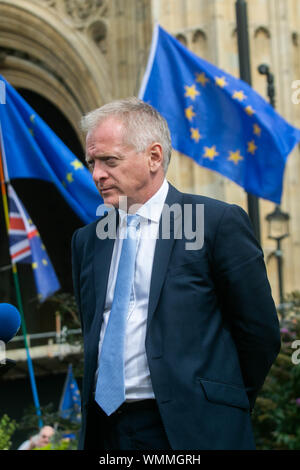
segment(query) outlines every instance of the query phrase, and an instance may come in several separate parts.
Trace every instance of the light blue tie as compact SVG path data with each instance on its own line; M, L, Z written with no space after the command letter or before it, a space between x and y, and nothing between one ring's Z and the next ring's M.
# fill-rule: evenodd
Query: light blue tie
M108 323L105 333L100 356L99 370L96 388L95 400L107 415L111 414L124 402L125 398L124 367L124 344L126 320L130 299L131 289L134 277L137 240L137 226L139 222L139 216L135 215L127 215L127 235L123 242L115 288L113 301Z

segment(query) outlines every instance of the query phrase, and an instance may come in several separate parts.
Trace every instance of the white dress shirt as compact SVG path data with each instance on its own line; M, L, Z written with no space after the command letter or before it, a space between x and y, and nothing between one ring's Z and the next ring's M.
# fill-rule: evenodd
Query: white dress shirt
M125 370L125 395L126 401L154 398L149 369L146 356L145 342L150 285L153 261L160 218L169 187L166 178L159 190L136 212L140 217L140 226L137 233L138 238L134 280L132 287L129 307L127 317L124 352ZM112 257L109 275L103 319L100 335L98 361L98 367L95 378L97 378L103 340L111 309L122 245L126 228L126 213L119 209L120 221Z

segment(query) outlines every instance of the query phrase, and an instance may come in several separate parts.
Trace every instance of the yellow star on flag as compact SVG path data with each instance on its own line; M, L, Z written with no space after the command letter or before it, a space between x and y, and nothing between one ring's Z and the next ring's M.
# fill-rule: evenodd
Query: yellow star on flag
M223 75L223 77L215 77L215 80L216 84L222 88L228 85L227 81L226 83L226 79Z
M256 147L255 143L253 139L252 141L248 142L248 147L247 151L253 155L254 155L254 154L257 149L257 145Z
M195 140L198 144L199 141L202 137L197 128L192 128L190 129L191 135L191 139Z
M251 116L254 114L254 110L253 109L250 105L246 107L245 110L248 115Z
M200 83L203 86L205 86L208 81L209 83L209 80L207 76L206 76L204 72L200 73L196 73L196 82Z
M33 122L34 122L35 118L35 116L33 113L30 117L30 121Z
M230 155L228 159L229 161L233 161L236 165L238 164L240 160L243 160L243 158L240 154L240 150L238 150L234 152L230 151Z
M75 159L75 160L71 162L71 164L75 170L82 169L83 167L83 165L79 160Z
M33 129L29 128L28 129L29 133L34 137L34 133Z
M192 98L190 99L195 100L196 96L199 95L200 95L200 93L195 87L195 85L187 86L186 84L185 87L186 92L184 96L187 97Z
M46 259L42 259L42 261L43 265L47 266L48 265L48 261Z
M260 136L261 134L261 128L256 124L254 124L253 127L253 131L255 135Z
M32 264L32 268L35 269L39 268L38 267L38 263L37 262L33 262Z
M68 173L67 173L66 177L68 182L71 183L74 181L73 176L74 175L70 172Z
M233 95L232 94L233 98L234 98L240 101L242 101L247 98L243 91L242 90L240 91L235 91Z
M216 147L215 145L211 147L204 147L205 153L204 152L204 157L209 158L211 160L213 160L215 157L216 156L220 154L216 151Z
M192 105L190 106L189 107L185 109L185 115L188 120L191 121L194 116L196 115L193 110L193 106Z

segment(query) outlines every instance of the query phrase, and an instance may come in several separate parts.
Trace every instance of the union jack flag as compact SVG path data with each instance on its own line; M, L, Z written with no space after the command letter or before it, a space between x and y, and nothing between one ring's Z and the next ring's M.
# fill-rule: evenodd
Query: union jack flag
M8 184L9 221L9 247L12 263L31 263L33 270L38 296L41 302L58 290L60 285L49 257L42 242L38 231L25 209L12 186Z

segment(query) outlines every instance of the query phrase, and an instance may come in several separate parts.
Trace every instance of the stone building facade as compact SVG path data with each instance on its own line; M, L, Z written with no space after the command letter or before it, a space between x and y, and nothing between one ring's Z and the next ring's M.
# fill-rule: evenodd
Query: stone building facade
M115 98L137 95L148 56L154 22L158 22L195 53L235 76L239 76L235 12L235 0L0 0L0 73L15 87L31 90L45 98L61 112L69 122L83 146L83 138L78 131L78 121L82 114ZM297 82L300 78L300 0L248 0L249 36L251 53L252 85L262 96L266 97L266 78L259 74L257 68L262 63L268 64L275 76L277 110L293 125L300 127L300 96L297 92ZM289 157L285 175L282 209L290 214L290 236L283 243L285 292L300 289L300 154L298 146ZM168 174L169 180L181 190L203 194L241 205L247 210L246 193L238 186L219 175L198 166L190 159L174 152ZM275 208L272 203L260 199L260 209L262 240L274 296L278 303L277 272L275 258L267 258L274 249L274 241L267 239L267 225L264 217Z

